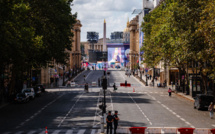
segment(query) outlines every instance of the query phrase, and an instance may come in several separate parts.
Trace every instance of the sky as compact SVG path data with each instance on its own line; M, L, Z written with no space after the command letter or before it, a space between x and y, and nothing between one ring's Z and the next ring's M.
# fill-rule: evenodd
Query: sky
M133 9L142 9L142 0L73 0L72 13L73 15L76 11L77 13L77 19L79 19L80 20L82 25L81 30L81 42L86 41L87 41L87 31L94 31L99 33L99 38L103 38L103 28L104 18L106 21L106 37L110 39L110 34L115 31L123 31L126 26L129 17L129 21L135 17L137 15L133 14L132 16Z

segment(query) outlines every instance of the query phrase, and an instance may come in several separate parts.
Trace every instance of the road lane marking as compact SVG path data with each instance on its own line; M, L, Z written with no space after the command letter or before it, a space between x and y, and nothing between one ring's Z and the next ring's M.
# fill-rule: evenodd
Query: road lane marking
M95 130L96 131L94 128L91 132L91 134L95 134Z
M99 92L98 100L97 101L96 110L94 118L93 127L95 127L95 122L97 115L97 113L99 105L100 96L101 92Z
M60 134L58 133L62 130L56 130L51 134Z
M75 104L74 103L71 109L70 109L68 113L67 113L63 119L63 121L62 119L58 126L59 128L61 125L69 114L70 114L73 109L82 96L84 94L82 93L76 101Z
M84 134L86 130L84 129L80 130L79 131L77 134Z
M66 130L68 131L64 134L73 134L73 130Z
M160 105L161 103L161 106L168 110L168 111L174 115L187 124L191 126L190 127L196 128L193 126L193 125L180 116L174 112L169 108L165 105L163 104L159 101L157 101ZM154 98L154 97L148 94L146 94L152 98Z
M86 76L85 80L87 80L88 76L94 71L92 71Z
M119 73L123 78L125 80L127 79L119 72Z
M27 119L23 122L21 123L17 126L16 125L16 129L17 129L21 127L26 123L33 119L33 118L39 114L47 107L52 104L66 94L63 94L59 96L54 100L50 102L49 103L39 110L33 115Z
M136 78L137 77L132 76L134 79L144 87L146 86Z
M215 127L215 124L212 124L213 127Z
M139 111L143 114L143 115L148 121L150 125L152 125L151 121L149 119L142 110ZM128 92L128 96L131 98L138 108L139 109L142 109L140 107L136 102L130 95Z

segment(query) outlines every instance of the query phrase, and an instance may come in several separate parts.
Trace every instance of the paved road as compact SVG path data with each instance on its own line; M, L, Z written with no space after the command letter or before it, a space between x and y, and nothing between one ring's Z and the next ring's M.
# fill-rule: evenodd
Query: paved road
M88 134L99 133L100 119L101 111L97 106L101 104L100 100L102 100L103 94L100 87L90 87L89 93L85 93L82 87L62 88L48 89L46 93L36 99L24 104L10 104L0 109L0 133L5 133L5 132L21 134L22 133L30 133L34 134L43 133L47 125L49 133L57 134L62 133L72 134L73 133ZM215 121L209 118L209 113L206 111L200 111L193 109L193 103L177 96L173 94L172 97L169 97L166 89L146 87L135 78L133 76L129 77L125 76L124 71L112 70L109 79L110 84L114 83L119 84L127 80L127 82L132 84L132 87L118 87L117 91L113 93L113 88L109 87L107 91L107 111L110 110L113 112L118 109L120 119L119 126L122 127L141 126L154 127L184 127L207 128L215 127ZM83 75L86 75L86 81L89 83L95 81L103 75L103 70L98 70L94 71L90 70L91 71L85 71L75 78L75 82L80 85L84 84Z

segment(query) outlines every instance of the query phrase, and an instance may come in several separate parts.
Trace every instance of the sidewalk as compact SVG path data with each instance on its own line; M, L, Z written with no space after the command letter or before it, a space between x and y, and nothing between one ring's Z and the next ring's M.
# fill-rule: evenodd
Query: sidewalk
M192 102L196 101L189 95L185 95L185 94L180 92L176 92L175 87L175 85L173 85L173 87L170 85L169 84L166 88L166 89L171 88L174 94L180 97L190 101ZM136 78L145 85L146 85L145 79L146 81L146 76L142 75L142 80L140 79L140 75L138 72L138 75L135 75ZM153 79L149 80L148 78L147 82L148 80L148 87L152 87L153 89L153 86L150 86L151 80ZM155 81L154 87L157 87L157 85L159 81Z

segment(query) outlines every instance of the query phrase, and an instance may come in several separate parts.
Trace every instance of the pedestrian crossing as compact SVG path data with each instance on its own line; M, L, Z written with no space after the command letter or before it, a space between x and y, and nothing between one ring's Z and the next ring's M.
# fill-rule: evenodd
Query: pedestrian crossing
M63 129L56 130L48 129L47 132L48 130L48 134L100 134L101 132L101 130L99 129L73 129L75 130L71 129L67 130L65 129L61 130ZM28 131L21 131L11 132L13 131L9 132L5 132L1 134L45 134L45 130L40 130L42 131L36 130L30 130Z
M145 92L131 91L116 91L116 93L133 93L146 94L167 94L167 92Z

